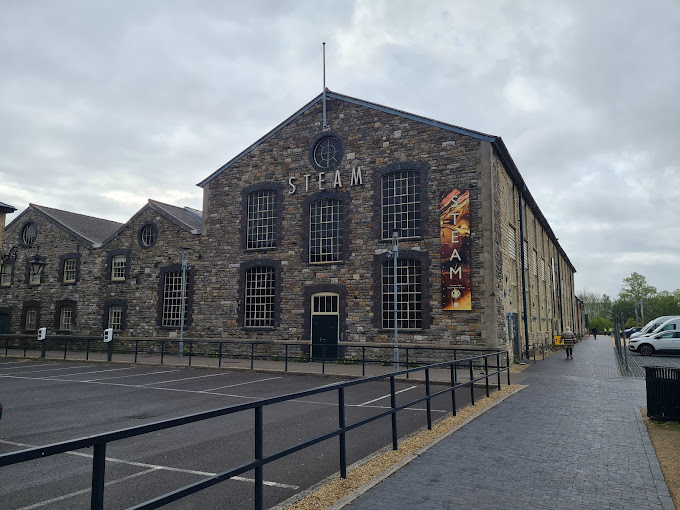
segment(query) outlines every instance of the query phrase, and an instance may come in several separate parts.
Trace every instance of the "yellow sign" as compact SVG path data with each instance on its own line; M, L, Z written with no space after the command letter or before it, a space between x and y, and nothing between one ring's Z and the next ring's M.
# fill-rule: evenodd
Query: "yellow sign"
M560 335L555 335L554 337L554 341L555 345L564 345L564 341Z

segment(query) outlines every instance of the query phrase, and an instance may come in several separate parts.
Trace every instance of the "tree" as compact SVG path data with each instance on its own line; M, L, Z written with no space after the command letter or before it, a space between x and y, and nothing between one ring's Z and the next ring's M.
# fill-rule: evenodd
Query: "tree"
M636 303L657 293L656 288L647 284L646 277L635 272L633 272L629 277L624 278L622 287L619 294L619 299L630 300Z

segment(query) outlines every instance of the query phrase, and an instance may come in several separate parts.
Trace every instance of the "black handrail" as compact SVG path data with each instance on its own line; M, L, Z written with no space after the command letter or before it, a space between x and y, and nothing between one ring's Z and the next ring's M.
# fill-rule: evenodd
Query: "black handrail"
M510 385L509 359L507 351L498 351L494 353L404 370L397 372L328 385L294 393L187 415L82 438L32 448L17 452L0 455L0 467L11 465L94 446L92 471L91 509L103 510L106 447L108 443L213 418L250 410L254 410L255 444L255 458L247 463L209 477L133 507L135 509L153 509L177 500L228 479L251 470L255 470L255 509L263 509L263 467L269 463L334 437L339 436L339 460L341 477L346 478L347 463L346 456L346 433L383 417L391 416L393 450L398 449L397 412L422 402L427 401L427 428L432 429L431 399L451 391L454 417L456 413L455 390L467 386L471 387L472 405L474 405L474 383L482 379L486 380L487 396L489 389L488 378L499 373L497 389L501 390L500 373L505 371ZM265 406L337 390L339 408L338 425L336 429L296 445L264 456L263 441L263 414ZM390 408L375 415L350 424L345 423L344 389L350 387L386 379L390 379ZM422 396L397 407L396 403L395 379L418 371L425 371L426 396ZM443 389L432 393L429 373L431 369L451 367L451 383ZM470 381L455 384L454 369L458 365L469 365ZM473 377L473 363L484 359L485 374L477 378ZM495 358L495 372L488 372L488 358ZM501 366L501 355L505 358Z
M29 347L34 350L41 349L40 357L44 358L48 345L54 346L51 350L63 350L63 359L67 359L68 351L75 353L85 351L85 359L89 361L91 353L107 353L107 360L111 361L117 354L133 354L133 363L137 363L139 354L151 354L160 355L160 365L164 364L166 355L178 353L179 340L163 338L133 338L117 337L106 345L100 337L67 335L51 335L41 342L36 339L35 335L20 335L2 334L0 338L5 340L5 356L9 355L9 348L20 349L15 342L23 340L23 357L33 357L27 354ZM192 366L194 357L217 357L217 366L221 368L223 358L228 357L250 359L250 369L255 369L255 360L283 361L285 365L284 370L288 371L288 361L309 362L313 360L305 351L311 347L311 342L231 341L208 339L187 339L188 349L188 365ZM366 366L371 364L392 365L391 355L394 349L393 345L372 345L343 343L337 347L343 347L348 351L361 351L361 359L350 356L331 358L326 357L326 346L322 346L321 367L322 373L326 373L326 363L360 363L362 367L362 376L366 376ZM471 354L494 353L497 349L429 346L397 346L399 352L405 352L405 365L407 369L414 366L432 363L434 358L445 359L451 355L456 361L459 352ZM423 353L428 351L439 354L421 362L411 359L412 353ZM385 352L386 357L367 357L367 349ZM159 351L140 349L140 344L160 345ZM258 347L270 349L279 349L284 352L280 354L270 352L258 353ZM203 352L195 352L196 344L204 344ZM300 354L290 356L288 348L295 348ZM225 346L235 346L230 356ZM10 347L10 340L14 341Z

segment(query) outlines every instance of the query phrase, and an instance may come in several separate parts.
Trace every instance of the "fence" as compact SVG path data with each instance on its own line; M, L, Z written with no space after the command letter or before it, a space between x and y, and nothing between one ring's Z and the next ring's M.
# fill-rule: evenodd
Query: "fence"
M392 450L398 450L397 412L426 401L426 414L427 428L432 429L431 399L451 392L453 416L457 415L455 389L469 386L472 406L475 404L474 385L481 380L485 381L486 396L490 394L490 378L497 377L497 388L501 390L501 373L507 372L507 384L510 385L509 361L507 352L497 352L460 360L445 362L357 380L329 385L296 393L174 418L106 433L7 454L0 455L0 467L7 466L90 447L94 448L91 491L91 509L99 510L104 508L105 459L108 443L222 416L249 411L254 411L254 460L137 505L133 509L153 509L185 497L251 470L255 470L255 488L254 501L256 510L263 509L263 467L269 463L324 441L339 437L338 458L341 478L347 477L346 433L387 416L391 416ZM337 392L338 412L338 423L336 429L289 448L264 456L263 431L264 409L270 405L328 392ZM346 424L345 401L345 388L388 379L390 383L390 408L378 414L350 424ZM425 376L425 395L398 406L396 402L395 378L422 371ZM445 388L432 393L429 371L440 368L450 371L450 383ZM470 381L455 383L455 371L460 368L469 371ZM474 366L484 366L484 375L474 377Z
M327 345L315 346L309 343L269 342L262 341L256 342L201 339L186 339L181 354L186 357L188 365L194 364L197 359L204 365L222 367L224 359L248 360L251 369L255 369L255 362L267 360L283 362L284 371L288 371L290 362L303 363L320 361L321 373L326 373L327 363L361 366L361 377L366 376L366 367L373 365L393 367L393 344L374 345L343 343L330 348L338 355L331 357L326 355ZM76 359L138 362L142 358L147 361L165 364L168 356L180 356L179 339L140 338L118 338L106 343L99 337L87 337L60 335L48 336L43 340L37 340L34 335L0 335L0 348L4 348L5 356L39 357L44 358L57 356L61 359ZM443 361L454 361L486 353L496 353L496 349L473 349L419 346L399 346L399 363L407 369ZM410 377L410 372L406 372L406 378Z

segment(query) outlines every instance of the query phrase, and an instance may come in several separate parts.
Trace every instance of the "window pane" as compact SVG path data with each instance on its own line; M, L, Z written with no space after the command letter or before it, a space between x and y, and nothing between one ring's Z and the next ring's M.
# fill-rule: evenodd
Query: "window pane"
M11 286L11 279L13 268L13 264L3 264L1 269L0 276L0 286Z
M123 308L122 305L113 305L109 307L108 320L108 328L111 328L115 330L122 330L122 312Z
M165 273L164 279L163 300L163 307L162 326L172 326L177 327L181 326L182 310L182 270ZM187 308L186 298L185 303L184 312L186 318Z
M246 270L246 275L244 327L274 327L275 276L275 270L271 267L257 267Z
M329 200L323 199L310 204L310 225L309 248L309 262L313 263L336 262L342 260L342 227L340 219L342 214L342 203L338 200Z
M62 306L60 314L60 330L66 330L70 331L72 328L72 315L73 311L70 306Z
M126 262L127 257L124 255L115 255L112 259L112 267L111 280L125 280L126 272Z
M408 259L398 259L397 264L396 296L397 300L397 321L398 329L422 329L422 300L421 277L421 265L419 261ZM394 261L385 261L382 265L382 299L383 305L382 326L385 330L394 328L395 293Z
M30 308L26 310L25 329L30 330L37 330L37 309L33 308Z
M415 237L421 234L420 210L421 206L420 187L420 172L409 170L391 173L382 177L382 239L389 239L393 230L398 228L401 237Z
M248 201L247 249L269 248L275 246L275 222L276 218L275 214L276 198L275 192L270 190L261 190L248 194Z
M66 283L70 283L75 282L76 276L76 259L66 259L64 262L63 275L64 273L63 281Z

